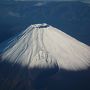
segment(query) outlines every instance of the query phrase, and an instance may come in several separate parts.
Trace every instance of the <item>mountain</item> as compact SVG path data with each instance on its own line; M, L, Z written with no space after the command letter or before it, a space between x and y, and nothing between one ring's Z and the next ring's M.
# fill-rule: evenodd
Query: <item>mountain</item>
M8 59L9 61L10 62L14 64L15 63L21 64L23 66L27 66L27 64L29 68L37 67L42 68L42 67L45 68L49 67L49 68L54 66L54 65L64 69L71 70L77 70L86 69L89 65L90 67L90 47L84 44L73 38L61 31L53 27L46 24L34 24L36 25L32 25L29 27L27 29L14 39L12 41L8 48L6 49L2 55L2 59Z
M90 65L90 47L87 45L81 42L70 36L58 29L45 23L41 24L34 24L28 27L28 28L13 39L11 40L9 45L5 48L1 55L0 70L0 87L2 90L7 90L7 88L10 90L25 90L29 89L33 86L35 88L39 88L34 90L43 90L48 87L49 88L45 90L67 90L62 86L64 85L70 90L75 90L75 89L79 90L83 87L86 88L81 90L85 90L85 89L89 90L88 87L87 87L89 83L84 79L86 79L90 80L89 76L90 74L90 72L88 72L88 69ZM87 72L89 73L85 74L87 70ZM84 84L86 85L82 86L84 82ZM52 81L53 79L54 81L54 82ZM6 87L3 86L5 85ZM1 88L6 88L4 89ZM70 87L69 85L70 83ZM79 87L78 85L79 83Z

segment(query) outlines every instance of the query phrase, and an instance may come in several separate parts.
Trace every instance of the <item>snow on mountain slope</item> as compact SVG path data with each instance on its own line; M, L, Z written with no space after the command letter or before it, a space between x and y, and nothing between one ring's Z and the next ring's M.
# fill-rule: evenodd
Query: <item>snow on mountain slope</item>
M46 24L34 24L27 28L27 29L14 39L12 41L10 45L3 51L2 56L2 60L8 60L6 61L10 62L14 64L17 63L22 65L23 66L28 66L28 68L48 68L46 67L51 68L55 66L59 66L57 67L62 68L68 70L80 70L88 68L90 65L90 47L84 44L68 35L61 31L56 28L53 27Z

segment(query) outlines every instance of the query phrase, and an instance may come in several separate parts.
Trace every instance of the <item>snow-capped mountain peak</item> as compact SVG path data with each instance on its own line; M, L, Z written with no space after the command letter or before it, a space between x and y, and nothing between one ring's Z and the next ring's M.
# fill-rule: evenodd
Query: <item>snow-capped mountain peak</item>
M49 25L45 23L41 23L43 24L35 24L31 25L31 27L38 28L44 28L49 27Z
M21 64L23 66L28 66L30 68L38 67L39 68L45 68L49 67L50 68L56 66L58 66L58 68L62 68L68 70L80 70L88 68L90 65L90 47L84 44L70 36L66 34L60 30L51 26L47 24L43 23L44 24L35 24L28 27L27 29L14 39L13 39L11 43L5 51L3 52L2 57L3 60L7 60L8 62Z

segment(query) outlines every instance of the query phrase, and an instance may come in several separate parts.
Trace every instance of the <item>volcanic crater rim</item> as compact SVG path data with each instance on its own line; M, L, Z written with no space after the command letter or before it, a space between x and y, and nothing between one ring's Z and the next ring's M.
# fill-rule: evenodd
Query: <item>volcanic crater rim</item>
M32 24L31 27L36 28L46 28L50 26L46 23L41 23L43 24Z

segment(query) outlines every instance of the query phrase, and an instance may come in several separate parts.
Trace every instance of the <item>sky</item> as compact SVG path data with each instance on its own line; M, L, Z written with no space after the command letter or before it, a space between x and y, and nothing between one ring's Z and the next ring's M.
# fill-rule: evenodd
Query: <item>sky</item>
M13 0L16 1L78 1L88 3L90 3L90 0Z
M78 1L88 3L90 3L90 0L0 0L3 1L47 1L45 2L50 1Z

